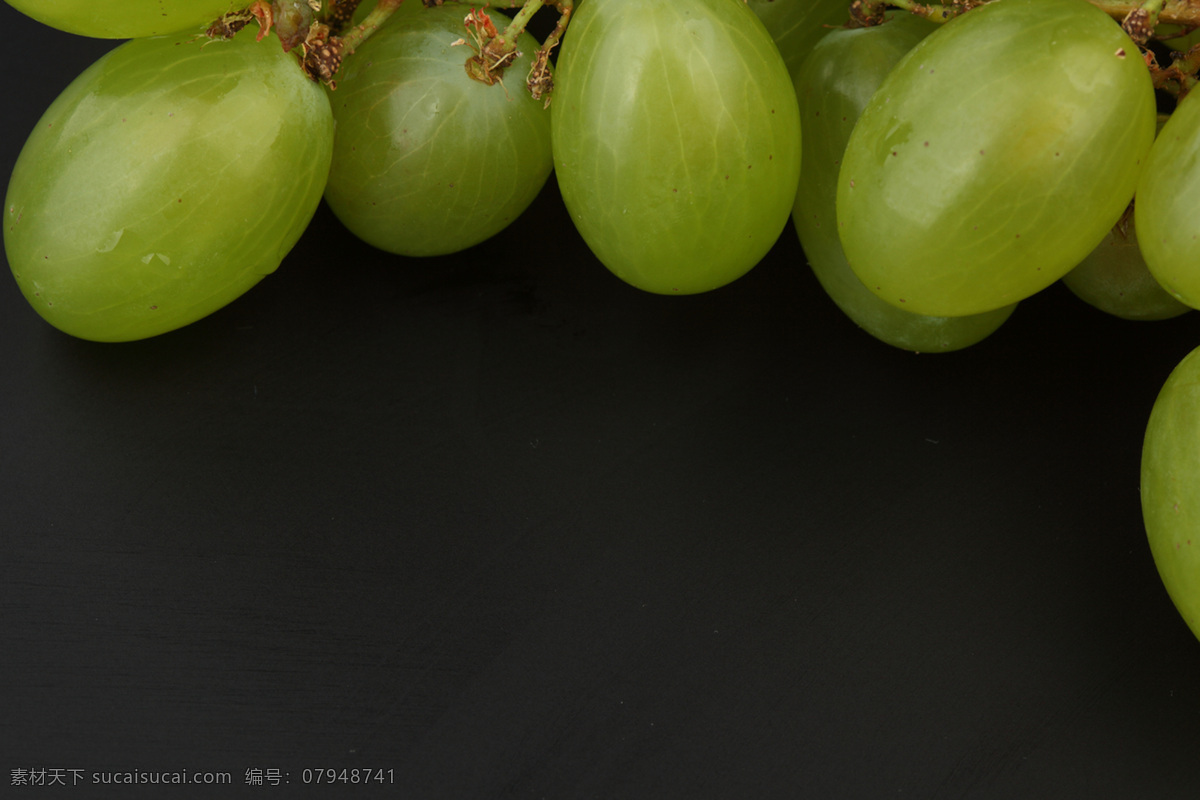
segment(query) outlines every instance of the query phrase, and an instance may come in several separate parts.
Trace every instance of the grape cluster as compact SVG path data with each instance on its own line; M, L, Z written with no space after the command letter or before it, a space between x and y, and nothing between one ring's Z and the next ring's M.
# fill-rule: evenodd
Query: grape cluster
M323 199L349 232L381 250L405 256L436 256L478 245L519 218L553 173L572 221L596 258L624 282L653 293L684 294L715 290L751 270L791 223L818 283L852 322L889 346L922 353L961 350L986 338L1008 320L1017 304L1060 280L1084 302L1128 320L1163 320L1200 308L1200 101L1189 98L1200 54L1187 37L1200 23L1192 4L1118 3L1101 0L953 0L945 5L853 0L513 0L511 16L449 0L257 0L230 13L228 0L8 0L11 6L50 25L80 35L128 39L79 76L47 110L21 152L4 201L4 241L9 264L25 298L49 323L76 337L125 342L168 332L228 304L281 264ZM1200 631L1200 473L1200 355L1192 354L1170 377L1152 416L1144 450L1142 485L1147 532L1165 584L1191 628ZM540 43L525 26L544 5L559 12L554 28Z

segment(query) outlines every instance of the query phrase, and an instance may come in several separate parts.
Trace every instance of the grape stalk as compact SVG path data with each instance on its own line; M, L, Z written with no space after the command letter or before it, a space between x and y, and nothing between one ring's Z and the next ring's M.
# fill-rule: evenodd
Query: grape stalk
M336 76L346 55L352 53L383 26L406 0L377 0L371 11L354 24L362 0L333 0L324 8L320 0L255 0L248 7L224 15L208 26L207 35L212 38L231 38L252 21L258 21L260 40L273 30L286 52L298 47L302 55L302 68L310 78L336 89ZM550 4L543 0L502 0L490 6L519 9L503 29L499 29L484 9L471 7L463 22L470 38L461 42L470 45L474 54L466 59L465 68L473 79L491 85L500 81L506 68L515 60L518 40L535 14L544 7L553 6L559 13L558 22L539 47L526 80L527 89L535 99L543 99L548 106L553 84L550 68L550 55L564 34L574 5L573 0L558 0ZM447 0L407 0L428 7L442 6Z

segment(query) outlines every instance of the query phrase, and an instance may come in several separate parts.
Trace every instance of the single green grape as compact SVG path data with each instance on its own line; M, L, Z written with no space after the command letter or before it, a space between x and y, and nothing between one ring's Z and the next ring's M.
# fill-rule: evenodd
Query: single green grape
M389 21L347 58L331 97L337 130L326 199L333 212L353 234L381 250L409 256L430 256L456 252L486 240L514 221L540 192L552 169L550 115L542 101L534 99L524 85L539 43L526 31L518 41L520 56L504 71L503 82L490 85L470 77L463 65L474 52L467 46L453 44L466 35L461 8L444 4Z
M657 294L690 294L718 288L745 274L768 252L788 222L800 170L800 124L795 95L780 53L758 17L738 0L586 0L578 6L562 45L551 112L555 171L564 202L581 236L601 262L626 283Z
M836 200L838 173L846 145L860 113L891 69L912 47L936 29L935 25L909 13L876 26L832 31L819 41L794 75L801 116L803 147L801 176L792 217L807 260L822 287L845 314L868 333L886 343L902 349L921 352L945 352L969 347L994 332L1013 313L1013 305L975 315L942 317L912 313L884 301L864 286L846 261L836 227Z
M5 0L15 9L49 26L71 33L90 37L119 39L145 37L193 30L198 32L224 14L248 4L231 0Z
M1156 399L1148 421L1143 444L1140 481L1142 513L1151 553L1161 579L1172 601L1193 633L1200 639L1200 347L1188 354L1170 374Z
M776 44L790 73L795 71L820 39L834 26L842 25L847 22L849 3L845 0L747 0L747 4L763 22Z
M1104 239L1082 262L1063 277L1062 283L1081 300L1106 313L1123 319L1153 321L1174 318L1192 309L1175 298L1162 287L1150 272L1140 251L1133 216L1128 215L1106 235Z
M230 40L205 42L188 37L156 37L131 40L102 57L68 86L43 115L19 155L5 199L3 235L8 261L24 297L47 322L77 337L101 341L123 341L148 337L186 325L229 303L274 270L303 233L319 203L329 170L334 122L324 90L304 76L294 57L284 53L274 37L257 43L251 30Z
M921 314L949 316L979 313L1012 304L1057 281L1097 246L1128 205L1155 134L1155 93L1139 50L1111 17L1083 0L1004 0L970 10L927 37L896 65L864 110L850 138L839 177L837 204L839 231L849 264L865 285L889 303Z
M1180 102L1159 133L1138 183L1134 217L1138 232L1140 250L1151 273L1168 293L1192 308L1200 308L1200 276L1196 267L1200 262L1200 225L1197 221L1196 209L1200 207L1200 103L1189 93Z

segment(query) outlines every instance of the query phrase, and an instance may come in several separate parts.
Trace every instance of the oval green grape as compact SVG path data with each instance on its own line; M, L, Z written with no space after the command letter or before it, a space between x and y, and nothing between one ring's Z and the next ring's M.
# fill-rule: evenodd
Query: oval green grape
M1061 279L1063 284L1077 297L1095 308L1118 318L1134 321L1158 321L1177 317L1192 309L1167 292L1151 273L1140 251L1134 220L1131 215L1112 229L1098 246L1077 266Z
M332 211L352 233L377 248L406 256L431 256L457 252L486 240L513 222L538 195L552 169L550 115L543 102L532 98L524 83L539 44L527 31L518 39L519 57L505 70L503 83L488 85L469 76L464 66L473 51L453 43L465 34L462 9L447 5L414 12L381 28L347 59L331 98L337 126L331 171L325 197Z
M1134 218L1139 234L1139 247L1149 270L1166 291L1183 303L1193 308L1200 308L1200 276L1196 267L1200 262L1200 226L1196 219L1196 210L1200 205L1200 102L1189 93L1179 104L1159 133L1138 184Z
M775 42L790 73L797 69L820 39L833 27L847 23L849 3L845 0L747 0L748 5L762 21Z
M304 76L294 58L284 53L273 37L259 43L249 30L228 41L158 38L136 39L119 46L83 72L50 106L20 152L5 199L4 246L13 274L26 299L50 324L84 340L121 341L144 338L186 325L229 303L275 269L303 232L320 202L330 163L334 122L324 90Z
M1200 347L1188 354L1169 375L1154 403L1147 425L1142 452L1140 481L1142 513L1151 554L1161 579L1172 601L1193 633L1200 639Z
M933 24L908 13L877 26L834 30L819 41L794 75L804 134L801 176L792 218L806 258L823 289L849 318L872 336L897 348L920 352L950 352L978 343L999 328L1015 310L1013 305L976 315L945 317L916 314L887 303L865 287L847 263L836 227L836 199L838 174L846 145L859 115L890 70L908 51L936 28Z
M665 294L691 294L723 286L749 271L774 244L788 221L799 175L801 138L796 98L782 57L759 19L739 0L582 0L562 44L551 111L554 165L563 200L580 234L599 260L621 279L646 291Z
M840 175L837 203L840 235L850 264L863 283L890 303L921 314L950 316L978 313L1012 304L1057 281L1094 249L1127 207L1154 136L1156 109L1151 79L1136 47L1113 19L1084 0L1005 0L971 9L919 43L892 71L864 110L848 144Z
M424 12L427 8L421 0L403 0L387 19L386 26L402 20L415 13ZM377 4L368 0L363 0L356 8L349 24L353 26L361 25L370 13L375 10ZM459 13L460 21L465 13Z
M45 24L60 30L89 37L118 39L147 37L190 30L200 31L224 14L249 3L230 0L5 0L15 9Z

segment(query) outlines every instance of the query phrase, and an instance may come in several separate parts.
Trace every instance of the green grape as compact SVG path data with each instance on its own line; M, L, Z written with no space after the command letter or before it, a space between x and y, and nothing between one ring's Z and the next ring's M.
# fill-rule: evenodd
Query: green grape
M324 89L307 79L274 38L259 43L248 30L229 41L159 38L134 39L106 54L69 85L44 114L19 155L5 199L4 242L10 267L25 298L49 323L79 338L107 341L140 339L175 329L226 305L275 269L300 236L318 206L328 172L334 125Z
M950 316L978 313L1010 305L1057 281L1096 247L1127 206L1154 136L1156 108L1150 77L1137 48L1111 17L1084 0L1004 0L968 11L922 41L896 65L864 110L850 138L839 177L837 204L839 231L849 263L866 286L892 304L919 313Z
M1160 41L1169 48L1176 51L1186 51L1200 41L1200 29L1188 30L1182 26L1175 24L1160 24L1154 28L1154 38Z
M232 0L5 0L15 9L45 24L70 33L91 37L120 39L152 36L190 30L199 31L224 14L249 3Z
M747 4L760 18L775 42L790 72L794 72L821 38L834 26L844 25L849 17L847 0L747 0Z
M1072 293L1085 302L1100 310L1123 319L1153 321L1174 318L1192 309L1168 293L1151 274L1140 251L1133 219L1128 215L1108 233L1103 241L1082 262L1063 277L1062 281Z
M1174 369L1160 391L1150 415L1143 444L1140 481L1142 512L1150 549L1159 574L1170 597L1193 633L1200 639L1200 347L1187 355Z
M1200 205L1200 103L1190 94L1182 99L1159 133L1138 183L1135 216L1141 252L1150 271L1167 292L1192 308L1200 308L1200 227L1196 218L1196 210Z
M389 26L394 21L401 20L414 13L418 13L427 9L421 0L403 0L387 20ZM377 0L362 0L356 9L350 24L354 26L362 24L370 12L374 10L377 4ZM467 10L461 9L458 16L461 21Z
M796 98L783 60L760 20L739 0L586 0L578 6L562 45L551 112L555 170L565 205L582 237L601 262L624 281L649 292L668 294L701 293L726 284L750 270L770 249L786 225L796 190L800 165L800 128Z
M1152 321L1173 318L1192 309L1166 291L1149 270L1139 246L1134 217L1135 203L1130 206L1100 244L1077 266L1062 278L1062 282L1077 297L1100 310L1123 319ZM1157 120L1159 131L1166 118L1160 115Z
M912 313L887 303L865 287L847 264L836 227L836 200L838 173L847 141L861 111L896 62L936 27L931 23L908 13L878 26L831 31L815 47L794 75L804 135L801 176L792 217L807 260L823 288L846 315L875 338L901 349L923 352L952 351L974 344L991 334L1011 315L1014 306L962 317L937 317Z
M431 256L459 251L489 238L515 220L540 192L552 169L549 110L524 87L539 43L526 31L518 40L520 56L504 73L503 83L488 85L469 76L464 66L473 50L453 43L466 35L461 8L445 5L410 14L383 27L347 58L331 99L337 126L332 166L325 197L332 211L354 235L382 250L410 256Z

